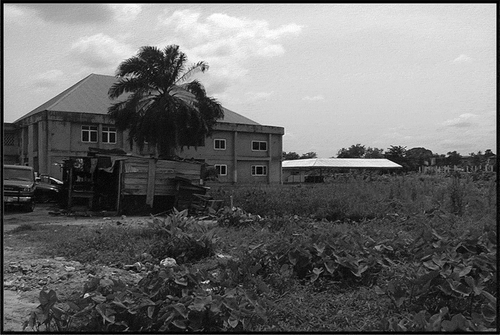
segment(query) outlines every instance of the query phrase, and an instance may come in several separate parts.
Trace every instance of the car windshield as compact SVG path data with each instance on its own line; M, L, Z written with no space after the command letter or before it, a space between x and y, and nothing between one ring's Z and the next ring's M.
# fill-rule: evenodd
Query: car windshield
M25 169L5 168L4 167L3 175L3 179L6 180L18 180L33 181L33 174L31 170Z

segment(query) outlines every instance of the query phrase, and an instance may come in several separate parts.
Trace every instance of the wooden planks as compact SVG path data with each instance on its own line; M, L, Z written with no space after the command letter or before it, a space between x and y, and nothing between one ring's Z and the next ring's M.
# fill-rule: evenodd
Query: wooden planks
M153 201L153 197L157 195L165 195L169 196L176 195L177 190L174 178L179 177L185 178L198 185L200 179L201 165L196 163L161 160L156 160L153 158L139 158L133 157L124 160L124 169L122 194L127 195L146 195L146 203L151 205Z

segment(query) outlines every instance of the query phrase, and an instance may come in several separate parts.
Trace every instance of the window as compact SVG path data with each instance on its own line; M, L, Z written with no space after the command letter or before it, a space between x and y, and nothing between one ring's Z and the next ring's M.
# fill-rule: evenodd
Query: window
M115 144L116 142L116 128L114 127L102 127L102 142L104 143L108 143Z
M255 151L267 151L267 142L265 141L252 141L252 150Z
M224 139L214 139L214 149L217 150L226 150L226 140Z
M97 142L98 133L97 126L82 126L82 142Z
M251 172L252 176L266 176L267 174L267 166L263 165L255 165L251 166Z
M226 176L227 174L227 165L223 164L215 164L214 166L216 170L218 175L221 176Z
M5 133L4 131L4 145L7 146L15 146L15 135L11 133Z

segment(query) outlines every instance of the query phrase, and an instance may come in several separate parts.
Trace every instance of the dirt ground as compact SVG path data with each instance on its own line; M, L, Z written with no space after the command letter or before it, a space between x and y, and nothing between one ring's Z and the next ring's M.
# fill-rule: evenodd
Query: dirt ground
M36 242L32 245L24 243L20 245L9 232L20 225L28 223L53 226L55 233L59 225L99 225L116 224L118 220L122 224L144 224L150 217L136 217L108 216L106 212L91 216L86 212L77 210L72 216L58 214L58 208L50 204L41 204L31 213L24 213L13 210L4 210L2 219L3 237L3 322L2 332L12 332L22 331L24 323L28 318L32 310L39 305L38 297L41 290L55 290L59 299L63 301L68 297L75 294L80 294L84 283L88 278L94 275L106 275L121 279L125 282L130 283L138 282L141 278L141 274L131 271L108 267L90 268L78 262L61 257L51 258L43 258L37 254Z

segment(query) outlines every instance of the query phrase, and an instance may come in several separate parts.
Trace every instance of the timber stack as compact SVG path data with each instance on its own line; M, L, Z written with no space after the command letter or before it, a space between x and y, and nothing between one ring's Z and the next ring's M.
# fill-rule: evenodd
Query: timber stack
M105 153L93 151L89 151L88 156L78 157L71 157L63 162L63 179L65 196L63 206L70 211L73 206L82 205L94 211L115 211L119 214L157 213L171 209L175 207L180 210L188 207L195 194L203 194L207 193L207 188L202 185L203 181L201 175L202 163L192 160L169 160L118 153Z

